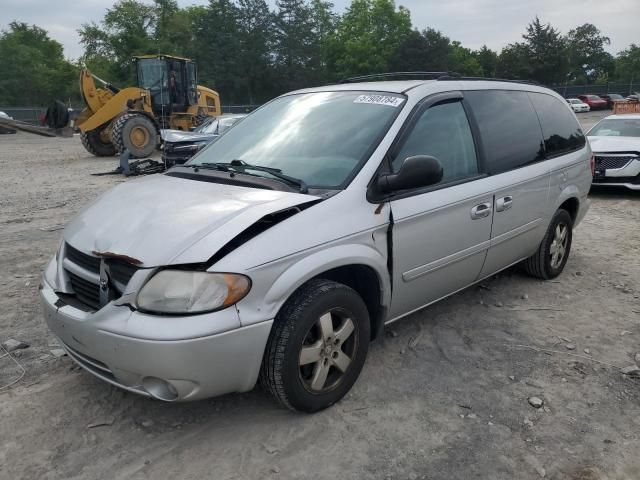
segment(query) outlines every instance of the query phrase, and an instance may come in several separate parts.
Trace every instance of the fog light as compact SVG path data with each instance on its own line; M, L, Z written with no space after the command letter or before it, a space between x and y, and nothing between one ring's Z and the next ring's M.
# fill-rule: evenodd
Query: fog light
M142 386L146 392L147 392L154 398L165 401L173 401L177 399L178 395L178 391L171 383L156 377L144 377L142 381Z

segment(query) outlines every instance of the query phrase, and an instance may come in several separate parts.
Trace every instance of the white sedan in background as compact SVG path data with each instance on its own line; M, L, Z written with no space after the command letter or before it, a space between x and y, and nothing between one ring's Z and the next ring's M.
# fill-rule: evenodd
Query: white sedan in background
M589 112L590 110L590 106L579 99L577 98L568 98L570 99L566 99L567 103L570 105L574 112L578 113L579 112Z
M592 185L601 185L620 186L635 190L640 190L640 114L623 114L621 115L611 115L605 118L595 125L587 134L595 159L595 171Z

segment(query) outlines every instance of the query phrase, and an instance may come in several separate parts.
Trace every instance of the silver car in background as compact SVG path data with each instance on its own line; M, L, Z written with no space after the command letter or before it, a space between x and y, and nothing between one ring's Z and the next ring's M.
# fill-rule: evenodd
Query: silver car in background
M371 342L386 325L521 261L526 272L544 280L560 275L570 254L573 230L586 213L592 176L590 149L574 114L561 96L543 87L521 83L442 77L438 79L348 83L292 92L267 103L182 165L160 174L120 184L93 202L67 226L58 252L45 269L40 292L47 322L73 360L95 376L127 390L167 401L185 401L252 389L257 381L286 407L307 412L322 410L342 398L357 380Z

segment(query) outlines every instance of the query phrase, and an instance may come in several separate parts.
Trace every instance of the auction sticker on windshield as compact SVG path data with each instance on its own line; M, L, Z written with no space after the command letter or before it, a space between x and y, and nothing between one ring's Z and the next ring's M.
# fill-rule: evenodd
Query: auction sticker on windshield
M403 103L404 99L399 97L384 95L359 95L354 101L354 103L374 104L391 106L394 107L398 107Z

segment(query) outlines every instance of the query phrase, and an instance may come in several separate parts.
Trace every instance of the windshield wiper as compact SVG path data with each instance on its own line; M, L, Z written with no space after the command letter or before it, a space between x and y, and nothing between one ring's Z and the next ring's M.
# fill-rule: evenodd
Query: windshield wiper
M200 168L207 169L212 169L227 172L231 171L230 170L225 164L219 163L208 163L204 162L206 163L196 164L183 164L180 166L187 167L188 167L196 169L196 170Z
M245 173L245 170L252 170L260 172L264 172L284 182L297 187L301 193L308 193L308 185L301 179L296 178L281 173L281 169L250 164L242 160L235 159L228 163L216 163L215 165L226 168L232 167L234 170L238 169L241 173Z

